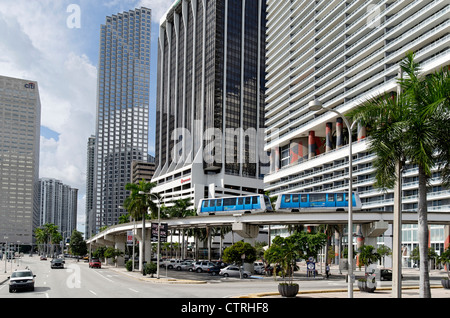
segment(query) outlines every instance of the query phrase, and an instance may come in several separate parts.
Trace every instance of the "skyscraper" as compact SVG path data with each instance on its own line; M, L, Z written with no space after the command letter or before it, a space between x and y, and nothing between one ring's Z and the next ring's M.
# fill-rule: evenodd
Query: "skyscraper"
M76 229L77 223L78 190L62 183L61 181L49 178L41 178L39 181L39 205L40 209L39 218L39 226L49 223L56 225L58 227L58 231L65 237L71 237L72 231Z
M415 61L420 63L424 75L450 65L449 29L450 1L337 1L280 1L268 0L267 64L266 151L271 150L271 172L265 176L266 189L275 195L284 192L297 192L344 191L348 189L348 128L343 125L343 119L332 111L310 111L308 103L318 98L324 106L344 114L360 105L363 101L373 97L397 93L400 62L410 50L415 52ZM374 187L374 155L368 152L369 144L363 127L355 125L353 133L353 190L358 191L361 198L363 210L393 211L393 191L384 192ZM417 211L418 197L418 167L408 163L403 173L403 211ZM439 170L433 169L432 183L428 195L428 211L450 211L450 190L443 188ZM411 252L413 245L405 246L405 257ZM435 250L443 250L443 245Z
M0 76L0 242L19 242L23 244L31 244L34 239L34 229L38 226L39 216L39 209L38 198L40 135L41 107L38 83L31 81Z
M96 207L94 204L94 193L95 171L95 161L96 137L92 135L88 138L87 147L86 178L86 191L85 214L85 238L89 238L93 233L94 235L96 227L95 216Z
M97 124L96 130L95 173L94 193L95 215L95 232L102 226L116 224L120 215L127 212L120 208L127 195L125 184L130 183L132 160L146 160L148 151L148 127L150 64L151 10L146 8L139 8L107 17L105 24L101 26L100 39L100 49L98 71Z
M264 129L265 83L265 36L266 8L265 1L217 0L211 1L185 0L175 2L160 21L158 72L155 157L156 169L153 181L158 183L155 189L167 202L182 197L189 197L195 205L203 197L218 197L263 192L264 156L259 156L263 149L263 139L259 138Z

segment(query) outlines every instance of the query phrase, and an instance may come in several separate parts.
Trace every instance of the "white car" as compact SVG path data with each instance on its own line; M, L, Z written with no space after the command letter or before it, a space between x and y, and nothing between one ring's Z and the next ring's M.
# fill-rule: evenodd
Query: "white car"
M179 271L186 270L188 270L192 268L193 261L184 261L178 264L176 264L174 268Z
M264 273L264 269L265 267L263 262L254 262L253 264L254 268L254 272L257 274L262 274Z
M20 289L28 289L32 291L34 291L35 279L36 275L33 275L32 271L28 269L24 270L18 270L14 271L10 277L8 277L10 280L9 287L9 291L10 293L14 291L16 291Z
M232 265L230 265L220 270L219 275L221 275L225 277L233 276L234 277L240 277L240 271L238 266ZM242 269L242 276L243 278L247 278L251 276L251 273Z

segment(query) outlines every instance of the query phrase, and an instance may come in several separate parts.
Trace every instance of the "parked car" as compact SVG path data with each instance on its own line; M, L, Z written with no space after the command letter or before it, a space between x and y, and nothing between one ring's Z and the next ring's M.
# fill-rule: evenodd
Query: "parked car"
M238 266L232 265L230 265L220 270L219 274L225 277L233 276L236 277L240 277L240 270ZM251 274L249 271L246 271L242 269L242 276L243 278L247 278L252 275Z
M191 271L195 271L199 273L202 272L208 268L210 268L216 266L214 263L207 261L198 261L194 263L193 263Z
M212 275L213 276L215 276L219 274L222 268L221 266L217 265L213 267L206 268L204 271Z
M9 277L10 281L9 286L9 291L10 293L14 291L16 291L20 289L28 289L32 291L34 291L35 279L36 275L33 275L32 271L28 269L24 270L17 270Z
M101 263L99 259L97 258L92 258L89 263L89 268L101 268Z
M193 261L184 261L180 263L175 265L175 269L179 271L186 270L188 270L192 268Z
M181 264L182 262L181 260L177 259L168 259L163 261L160 266L163 267L167 267L168 269L172 269L176 267L176 265Z
M253 264L254 268L254 272L257 274L262 274L264 273L264 269L265 267L263 262L254 262Z
M47 260L47 258L46 257L42 255L41 257L40 255L40 260Z
M54 258L51 262L51 266L52 270L54 268L64 268L64 260L63 260L59 258L55 259Z

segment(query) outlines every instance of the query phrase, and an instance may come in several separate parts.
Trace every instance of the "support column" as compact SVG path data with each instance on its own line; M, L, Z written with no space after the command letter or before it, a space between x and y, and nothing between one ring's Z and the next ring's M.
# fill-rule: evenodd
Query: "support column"
M120 250L121 251L125 252L126 242L125 244L124 239L119 240L121 241L116 240L115 247L115 248ZM123 267L125 265L124 256L118 256L116 260L116 268L117 266L121 266Z
M300 149L300 142L301 142L299 138L291 140L290 145L290 164L293 164L299 161L301 157L300 157L299 153Z
M315 155L316 151L315 136L315 131L311 131L309 132L308 143L308 159L312 159Z
M330 122L328 123L326 123L326 139L325 152L327 152L331 151L333 147L332 146L332 123Z
M336 147L337 149L343 146L343 120L340 116L336 121Z
M366 138L366 127L361 125L362 124L358 123L357 128L357 140L360 141L365 138Z

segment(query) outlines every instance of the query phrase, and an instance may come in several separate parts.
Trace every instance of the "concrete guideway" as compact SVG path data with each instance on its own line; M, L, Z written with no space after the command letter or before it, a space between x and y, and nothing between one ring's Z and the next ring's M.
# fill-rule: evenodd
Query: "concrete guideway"
M348 220L348 212L342 212L319 211L315 212L283 213L276 212L270 213L247 214L198 216L182 218L165 219L161 222L167 223L169 229L174 228L199 228L219 226L228 226L238 223L242 223L254 225L277 225L300 224L347 224ZM136 229L141 230L143 225L140 221L135 223L120 224L111 227L87 240L87 244L94 243L100 243L102 239L107 241L118 235L125 236L127 231ZM353 224L368 224L378 222L384 222L392 224L393 220L393 212L375 212L353 211ZM428 212L428 224L450 225L450 213L446 212ZM411 212L402 212L402 224L417 224L417 213ZM146 226L147 230L151 228L151 222L147 222Z

